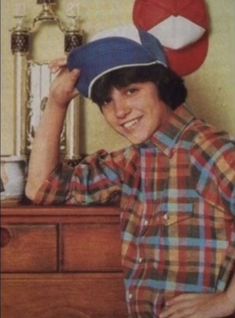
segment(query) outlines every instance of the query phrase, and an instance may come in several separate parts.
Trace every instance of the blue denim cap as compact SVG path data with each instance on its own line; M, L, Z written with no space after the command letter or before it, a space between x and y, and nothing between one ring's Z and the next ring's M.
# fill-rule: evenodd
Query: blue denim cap
M80 69L80 76L78 81L76 87L81 94L86 97L91 97L92 88L94 84L100 77L109 72L126 67L139 66L144 66L159 63L167 67L167 62L163 48L157 38L145 31L138 31L140 43L139 43L129 38L116 36L109 36L90 42L72 50L68 57L68 68L70 71L75 68Z

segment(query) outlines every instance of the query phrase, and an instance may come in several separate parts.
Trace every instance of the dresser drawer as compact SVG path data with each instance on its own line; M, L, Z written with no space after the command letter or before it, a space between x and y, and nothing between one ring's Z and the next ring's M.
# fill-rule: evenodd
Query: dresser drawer
M53 272L57 270L57 231L55 225L1 225L1 268L2 272Z
M71 274L67 273L66 275L52 274L3 274L2 284L4 291L4 295L2 305L2 317L7 318L86 318L127 318L127 314L123 278L120 273L110 273L96 274L92 273L86 274Z
M121 251L120 228L119 224L75 224L71 225L67 224L62 226L62 271L79 271L83 272L100 271L104 272L121 271Z

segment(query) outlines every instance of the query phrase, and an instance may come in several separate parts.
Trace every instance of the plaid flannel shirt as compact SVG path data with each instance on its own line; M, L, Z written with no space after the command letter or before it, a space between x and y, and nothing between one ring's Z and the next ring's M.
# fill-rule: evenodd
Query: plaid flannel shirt
M166 300L180 293L212 293L225 290L235 269L235 142L225 133L217 131L212 127L197 119L184 106L180 106L168 123L154 134L151 139L140 145L133 145L125 149L109 153L102 151L88 157L73 169L62 165L46 180L37 194L36 203L47 204L58 203L77 204L106 203L116 192L120 194L122 245L122 262L125 275L126 298L130 317L158 317Z

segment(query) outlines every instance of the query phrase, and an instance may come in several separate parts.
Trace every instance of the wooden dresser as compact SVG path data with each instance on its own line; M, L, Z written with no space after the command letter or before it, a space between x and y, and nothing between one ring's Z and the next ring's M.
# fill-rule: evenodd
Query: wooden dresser
M123 318L127 317L125 301L123 277L120 261L120 252L121 248L120 239L119 212L116 207L38 207L29 205L19 206L2 206L1 211L2 216L1 223L1 318L8 318L99 318Z

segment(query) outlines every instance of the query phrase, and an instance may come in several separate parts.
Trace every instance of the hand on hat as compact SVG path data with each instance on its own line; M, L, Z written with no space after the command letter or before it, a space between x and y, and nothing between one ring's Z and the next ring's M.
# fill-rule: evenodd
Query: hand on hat
M72 99L78 95L78 92L75 86L78 80L80 72L78 69L74 69L71 71L68 70L67 65L67 59L66 57L62 57L54 60L49 64L49 67L52 73L57 73L57 75L52 83L50 90L49 97L52 102L62 108L67 107L69 103Z
M67 66L67 57L65 56L63 57L61 57L53 60L49 63L49 67L52 73L56 73L61 69Z

